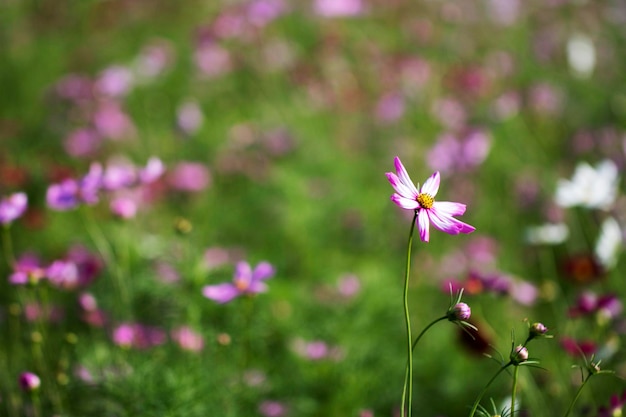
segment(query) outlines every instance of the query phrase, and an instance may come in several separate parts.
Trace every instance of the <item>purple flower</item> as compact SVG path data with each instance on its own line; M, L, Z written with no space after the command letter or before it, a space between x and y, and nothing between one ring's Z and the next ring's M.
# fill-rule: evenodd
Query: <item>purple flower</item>
M428 178L419 191L410 178L399 158L395 157L394 162L397 175L390 172L385 174L396 192L391 196L391 200L397 205L405 209L417 211L417 220L421 241L429 242L429 226L431 222L438 229L449 234L469 233L473 232L475 228L452 217L461 215L466 211L466 206L460 203L435 201L435 197L439 189L440 175L438 171Z
M168 179L170 186L179 191L194 192L202 191L210 185L211 181L211 175L207 167L201 163L187 162L179 162L172 170L169 174Z
M53 210L64 211L70 210L78 206L79 202L78 196L79 190L79 186L77 181L73 179L67 179L59 183L53 184L48 187L46 195L46 201L48 206Z
M242 261L237 263L234 277L232 283L225 283L205 286L202 291L204 296L219 303L226 303L239 296L245 294L253 294L267 291L267 285L264 281L270 278L274 275L275 271L274 267L267 262L260 262L253 271L247 262Z
M27 392L31 392L36 390L41 386L41 381L39 377L35 374L31 372L23 372L19 378L19 384L22 389Z
M171 331L170 335L173 340L183 349L188 351L197 352L201 351L204 347L204 340L201 334L198 333L191 328L187 326L181 326Z
M139 174L139 179L142 184L148 184L152 183L156 181L162 176L165 171L165 167L162 161L157 157L151 157L144 168L140 169Z
M603 406L598 409L597 417L605 417L622 416L621 411L623 407L626 403L626 390L619 394L613 394L610 399L610 402L608 406Z
M18 218L23 215L27 208L28 204L28 199L26 194L22 192L18 192L11 195L0 200L0 224L6 225L9 224Z
M276 401L267 400L262 402L259 406L259 412L265 417L281 417L285 415L287 411L286 407L283 403Z

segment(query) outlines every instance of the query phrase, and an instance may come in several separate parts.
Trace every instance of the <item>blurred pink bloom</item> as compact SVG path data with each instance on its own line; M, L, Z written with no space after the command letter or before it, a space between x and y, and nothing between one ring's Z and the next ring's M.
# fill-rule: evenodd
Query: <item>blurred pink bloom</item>
M83 128L72 131L63 142L64 148L68 155L75 157L86 157L94 155L99 148L102 142L102 139L95 130L87 128Z
M166 340L166 333L161 329L156 327L148 326L136 323L122 323L115 328L112 335L113 341L116 345L127 348L147 349L148 348L164 344Z
M618 417L622 416L622 409L626 403L626 390L622 390L621 394L613 394L610 398L608 405L599 407L597 417Z
M208 268L217 268L225 264L226 264L232 260L231 256L230 251L224 248L220 247L212 247L205 250L204 256L204 260Z
M438 229L448 234L471 233L476 229L472 226L462 222L453 217L464 214L466 206L460 203L435 201L434 197L438 193L440 182L440 173L436 172L428 178L419 191L410 178L399 158L395 157L394 162L396 174L389 172L385 174L396 192L391 196L391 200L401 208L414 211L418 214L416 219L421 240L425 242L429 242L429 226L431 222Z
M65 259L72 262L77 266L79 274L79 282L81 287L87 286L95 280L103 268L103 261L96 255L80 244L70 246Z
M134 199L127 196L117 196L112 199L110 203L110 209L113 214L120 218L125 219L130 219L135 217L138 209L137 203Z
M461 172L470 170L480 165L488 155L491 147L491 138L485 131L478 129L471 129L459 136L448 134L441 135L438 139L436 144L432 147L428 153L427 160L429 165L432 169L446 173Z
M181 277L178 271L170 264L163 261L157 261L155 264L155 269L157 277L163 282L168 284L179 282Z
M560 344L564 351L571 356L576 357L580 357L581 353L585 356L589 356L593 354L597 351L596 342L589 340L576 340L572 338L568 337L562 337L560 340Z
M340 295L346 298L350 298L354 296L359 292L361 288L361 284L359 279L356 275L352 274L348 274L341 277L338 284L338 290Z
M157 77L163 73L172 63L174 59L174 51L173 47L169 41L159 39L151 42L151 43L145 46L135 60L135 72L140 80L137 81L146 81Z
M321 16L330 18L337 17L348 17L360 15L364 12L364 6L362 0L314 0L313 8L315 13Z
M489 12L492 20L497 23L503 26L509 26L515 23L519 16L521 7L520 0L489 0L488 5L486 8Z
M237 263L235 272L232 283L226 283L214 285L208 285L202 288L202 292L204 296L221 304L226 303L241 295L248 295L260 293L267 291L267 285L264 281L271 278L275 275L275 268L268 262L260 262L253 270L247 262L242 261Z
M200 129L204 120L203 114L197 102L192 100L188 100L179 106L177 110L177 125L182 132L187 135L192 135Z
M532 306L536 301L539 295L539 291L536 286L526 281L513 281L512 286L509 292L512 299L522 305L528 306Z
M194 60L197 66L204 76L211 78L215 78L231 71L233 67L233 65L230 52L214 42L206 42L198 46L194 54Z
M285 12L286 6L282 0L252 0L247 6L247 17L249 22L255 26L259 27L263 27L280 16Z
M103 188L109 191L117 190L130 187L130 186L134 185L137 179L137 171L135 166L128 162L123 160L118 161L114 161L108 164L104 171L102 178L102 182Z
M40 378L35 374L31 372L23 372L19 378L19 384L22 390L27 392L31 392L36 390L40 387L41 383Z
M63 260L54 260L46 270L46 274L49 280L54 286L67 290L71 290L76 288L80 285L78 268L74 262Z
M47 190L46 195L46 200L48 207L54 210L61 211L70 210L78 206L79 202L78 195L79 189L78 182L73 179L67 179L59 183L50 185Z
M375 116L380 122L387 123L391 123L397 121L403 116L405 109L404 99L401 94L395 93L387 93L380 98L375 109Z
M89 99L92 97L92 91L93 83L91 79L85 76L76 74L69 74L58 81L55 86L56 95L64 99L78 101Z
M0 224L7 225L22 216L28 207L28 199L26 193L22 192L18 192L5 197L0 200Z
M402 89L409 92L409 94L418 92L427 84L431 77L431 67L428 61L420 58L409 58L402 62L400 70L400 74L402 82Z
M108 100L100 102L93 116L93 123L98 133L103 137L114 140L121 140L133 136L135 132L135 128L129 116L123 110L120 104L114 101Z
M100 73L95 83L95 90L102 95L115 98L124 96L129 93L133 85L133 75L129 68L119 65L115 65L107 68Z
M605 319L611 320L618 317L623 312L623 305L619 298L613 294L607 294L600 296L591 291L584 291L578 297L576 305L570 308L568 312L569 316L573 318L583 316L588 316L596 314Z
M276 401L267 400L262 402L259 406L259 413L266 417L281 417L285 416L287 412L287 408L283 403Z
M171 337L182 349L194 352L200 352L204 347L204 341L201 335L189 327L187 326L181 326L171 331Z
M202 191L210 185L211 179L210 173L207 167L201 163L187 162L180 162L169 172L168 178L168 182L171 187L179 191L196 192Z
M495 115L498 119L503 120L516 116L519 112L521 104L521 100L519 94L513 91L508 91L499 96L494 102L493 111Z
M562 107L563 100L562 93L553 86L546 83L540 83L532 86L529 92L529 103L531 108L538 113L548 115L559 113Z
M36 283L41 279L45 278L45 267L43 267L39 258L35 255L27 253L20 256L13 265L13 271L9 276L9 282L14 285L25 285L31 283Z
M458 100L451 98L441 98L443 99L436 100L432 109L432 113L443 126L450 130L457 130L465 126L467 118L467 113L464 107Z
M321 341L313 341L306 344L305 353L307 358L313 360L317 360L322 359L328 356L329 350L328 346L325 342Z
M90 293L84 292L78 296L78 301L79 305L83 310L88 311L93 311L97 310L98 306L96 298Z
M24 305L24 316L28 322L34 322L40 320L45 321L51 323L58 323L62 321L64 317L64 311L62 307L55 305L47 305L43 306L38 303L28 303Z
M144 168L140 169L138 174L140 182L144 184L148 184L152 183L156 181L163 175L165 171L165 167L163 163L159 158L155 157L151 157Z
M86 366L78 365L74 370L74 374L78 379L87 384L91 384L95 382L95 379L93 375Z

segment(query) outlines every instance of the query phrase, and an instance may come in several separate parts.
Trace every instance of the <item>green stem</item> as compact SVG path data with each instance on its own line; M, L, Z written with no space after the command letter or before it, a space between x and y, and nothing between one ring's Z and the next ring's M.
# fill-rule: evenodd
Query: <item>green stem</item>
M589 374L583 381L583 382L577 391L569 407L566 412L564 417L568 417L581 393L584 387L589 380L590 378L593 374Z
M513 382L511 398L510 417L514 417L515 409L515 404L517 387L518 377L519 367L517 364L515 367L513 378Z
M13 251L12 239L10 233L10 229L9 225L3 225L3 249L6 262L9 267L13 269L15 262Z
M480 393L477 398L472 408L470 413L470 417L473 417L477 409L480 402L480 401L486 392L487 390L493 382L499 375L501 373L509 366L512 365L512 362L508 362L507 364L503 365L489 381Z
M412 355L413 345L411 331L411 327L408 301L409 283L411 259L411 255L414 231L417 218L417 211L415 211L410 230L408 241L404 287L403 296L404 310L407 338L407 368L405 374L405 378L402 397L401 412L401 416L406 416L411 417L412 409L413 375L413 359Z
M435 320L425 327L415 340L412 345L412 351L413 351L421 338L426 332L428 330L433 326L440 321L447 319L447 316L443 316Z

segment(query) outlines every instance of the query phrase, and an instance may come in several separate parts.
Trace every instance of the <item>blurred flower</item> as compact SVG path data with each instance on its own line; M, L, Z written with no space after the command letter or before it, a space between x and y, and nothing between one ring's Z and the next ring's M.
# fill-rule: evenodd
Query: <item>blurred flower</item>
M487 8L493 21L504 26L509 26L515 23L520 13L520 0L489 0Z
M233 67L231 56L228 50L225 49L213 41L206 41L198 46L194 54L194 58L196 65L203 75L209 78L215 78L231 71Z
M263 27L265 26L283 14L286 9L286 4L281 0L252 0L247 6L247 20L253 25L257 27Z
M90 205L96 204L99 200L99 193L103 184L103 178L104 172L100 163L92 163L87 174L82 177L79 182L79 195L83 203Z
M341 277L338 283L338 291L341 296L346 298L350 298L356 295L360 290L361 286L359 278L353 274L348 274Z
M555 195L555 201L559 206L564 207L582 206L587 208L602 209L608 209L614 202L616 198L619 178L617 166L612 161L607 159L596 165L595 169L588 164L583 162L578 164L571 180L559 179Z
M57 287L67 290L71 290L77 288L79 285L79 275L77 266L74 262L63 260L54 260L46 270L46 274L50 282Z
M470 170L480 165L488 155L491 147L491 138L485 131L478 129L471 129L459 137L448 133L440 136L435 144L428 153L427 161L430 168L446 173L459 172Z
M539 226L533 226L526 228L525 237L526 242L535 245L554 245L562 243L569 237L569 230L566 224L562 223L549 223Z
M572 338L566 337L562 337L560 340L560 344L564 351L573 357L579 357L582 351L583 356L588 356L596 352L597 348L595 342L589 340L583 341L579 341Z
M46 196L46 200L48 207L54 210L63 211L70 210L78 206L79 203L78 194L79 189L77 181L73 179L67 179L59 183L50 185L47 190Z
M406 170L397 156L394 161L397 175L390 172L386 173L387 178L396 192L391 196L391 200L399 207L417 212L417 220L421 241L429 242L429 225L431 221L437 229L449 234L472 233L475 228L452 217L465 213L466 206L460 203L435 201L435 197L438 191L440 183L440 175L437 171L426 181L419 192L411 180Z
M247 385L253 387L257 387L263 385L267 380L267 375L263 371L256 369L250 369L244 373L243 378Z
M134 185L137 179L136 167L129 162L121 159L120 160L112 161L107 164L102 177L102 185L105 190L110 191L117 190L130 187L130 186Z
M619 223L612 217L607 217L602 223L599 236L595 246L594 253L596 258L605 271L611 269L616 265L619 253L623 246L623 236Z
M55 85L56 94L61 98L74 101L80 101L92 98L92 93L93 81L89 78L85 76L77 74L69 74L60 79Z
M494 101L493 110L496 117L500 120L505 120L513 117L518 114L521 106L521 99L519 93L513 91L509 91L502 94Z
M98 308L98 304L96 298L92 294L88 293L81 293L78 297L78 304L81 309L81 319L86 323L92 326L97 327L103 327L107 323L108 319L104 311Z
M122 219L130 219L135 217L138 209L136 201L132 198L125 196L117 196L112 199L110 203L110 209L113 214Z
M88 128L81 128L71 132L65 139L63 145L67 154L74 157L88 157L94 155L101 145L102 139L95 130Z
M553 86L546 83L539 83L532 86L530 89L528 98L530 107L537 113L545 115L553 115L557 113L561 110L563 102L562 93Z
M360 15L364 12L364 6L361 0L314 0L313 8L315 13L321 16L330 18L337 17L348 17Z
M599 407L597 417L622 417L622 409L626 403L626 389L620 394L613 394L610 398L608 406L603 406Z
M186 135L192 135L200 129L204 121L204 117L201 109L197 102L192 100L187 100L180 105L177 110L177 127Z
M118 102L111 100L102 100L98 105L93 115L93 123L98 133L103 137L114 140L121 140L133 136L135 132L135 128L130 117L124 111Z
M566 258L561 262L561 266L566 278L571 280L579 284L585 284L596 281L603 277L606 271L604 269L598 262L595 256L591 254L582 253L573 255Z
M602 321L611 320L616 318L623 312L623 305L619 298L613 294L607 294L600 296L591 291L585 291L579 295L575 306L569 309L569 317L575 317L597 314Z
M87 286L93 282L101 271L103 267L103 261L96 255L80 244L69 247L65 258L69 261L73 262L78 268L80 286L84 287Z
M164 331L159 328L135 323L122 323L115 328L112 335L113 341L116 345L126 348L146 349L152 347L164 344L166 340L166 335Z
M171 187L179 191L196 192L202 191L210 185L211 179L210 173L207 167L201 163L187 162L180 162L172 168L168 176L168 182Z
M99 94L110 97L121 97L126 95L131 89L133 85L133 75L129 68L119 65L114 65L107 68L100 73L95 83L95 89Z
M509 291L509 294L513 300L522 305L529 306L533 305L537 299L539 292L536 286L531 283L527 281L520 280L512 281L512 286Z
M450 130L457 130L466 125L467 117L467 113L464 107L457 99L449 97L445 97L435 101L432 109L432 113L443 126Z
M401 94L392 92L384 95L380 98L376 106L375 113L377 120L383 123L391 123L400 119L403 115L405 111L405 106L404 99Z
M253 271L247 262L242 261L237 263L235 273L233 279L233 283L227 283L205 286L202 291L204 296L219 303L226 303L239 296L246 294L250 295L267 291L267 285L264 281L272 277L275 273L274 267L267 262L260 262Z
M258 410L260 414L261 414L265 417L281 417L285 416L287 412L287 408L283 403L276 401L267 400L262 402L259 406Z
M174 54L173 47L169 41L159 39L151 42L143 48L134 61L134 72L137 77L137 81L142 82L150 81L160 75L171 65L174 58Z
M594 70L596 58L595 49L592 40L587 35L580 33L575 33L568 39L566 48L568 64L575 74L583 78L588 78Z
M152 183L156 181L162 176L165 171L165 167L162 161L157 157L150 157L145 167L139 170L138 176L141 183L144 184L148 184Z
M201 335L188 326L182 326L172 330L170 334L172 339L183 349L188 351L197 352L201 351L204 347L204 341Z
M27 392L31 392L36 390L41 386L41 381L39 377L35 374L31 372L23 372L19 377L19 384L21 389Z
M7 225L22 216L28 207L28 200L27 195L23 192L18 192L5 197L0 200L0 224Z
M173 266L166 262L162 261L157 261L155 264L155 269L156 275L161 281L165 283L170 283L168 284L179 282L181 277L178 271Z
M50 323L58 323L62 321L65 315L63 308L57 305L48 304L44 305L36 302L25 303L23 310L26 321L31 322L44 321Z
M41 264L40 259L36 256L28 253L20 256L13 265L13 271L9 276L9 283L16 285L36 284L41 279L45 278L45 269Z

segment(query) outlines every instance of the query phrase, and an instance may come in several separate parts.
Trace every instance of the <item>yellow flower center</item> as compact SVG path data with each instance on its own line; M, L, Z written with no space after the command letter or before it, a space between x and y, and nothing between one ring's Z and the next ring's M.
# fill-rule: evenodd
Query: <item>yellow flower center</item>
M416 200L420 205L421 207L426 209L430 209L433 207L434 201L434 197L428 194L424 193L420 193L416 199Z
M236 279L234 283L236 288L240 291L242 292L248 290L249 286L249 284L246 280L242 279Z

